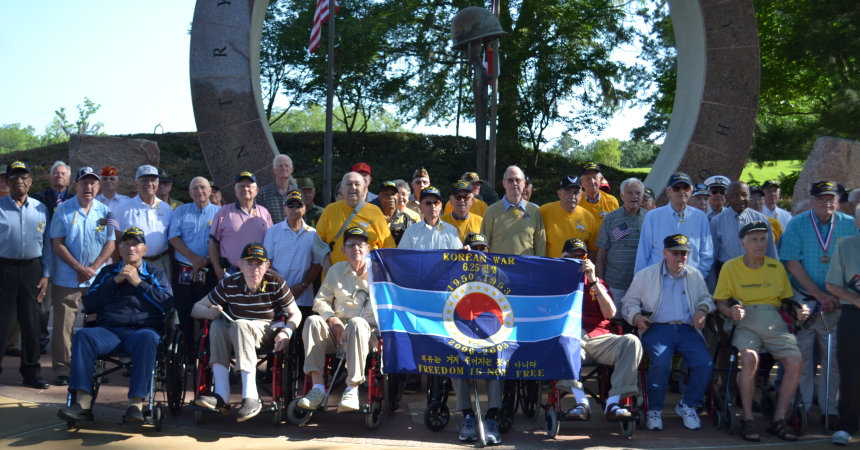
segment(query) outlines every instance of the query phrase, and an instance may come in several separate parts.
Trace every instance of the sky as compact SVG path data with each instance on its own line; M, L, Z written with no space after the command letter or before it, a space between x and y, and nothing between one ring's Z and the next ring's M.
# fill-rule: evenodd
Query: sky
M112 0L67 0L21 1L3 0L0 4L0 61L5 61L0 75L0 125L17 123L31 126L41 135L57 109L65 107L72 123L77 117L76 107L87 97L102 107L91 119L104 123L103 132L110 134L150 133L159 123L165 132L196 131L190 92L189 70L189 34L196 0L151 0L144 2ZM579 141L586 143L598 138L629 139L630 130L642 124L646 109L626 109L599 135L577 135ZM413 132L454 135L453 122L448 128L407 125ZM474 124L461 124L461 135L474 137ZM549 130L548 137L552 139L560 135L564 128L558 126Z

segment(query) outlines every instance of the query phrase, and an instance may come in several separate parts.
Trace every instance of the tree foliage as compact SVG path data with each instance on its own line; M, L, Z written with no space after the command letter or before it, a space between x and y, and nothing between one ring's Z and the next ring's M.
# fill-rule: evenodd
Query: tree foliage
M3 154L18 151L25 150L39 145L40 141L39 137L35 133L35 129L31 126L22 127L18 122L14 124L8 124L0 126L0 154Z
M294 109L287 111L276 108L272 111L274 115L282 116L281 120L271 125L272 132L287 132L291 133L302 132L325 131L325 108L320 105L310 105L301 109ZM357 115L359 121L366 122L363 125L367 132L406 132L399 120L396 116L383 109L383 110L368 118L361 114ZM343 119L338 112L344 108L334 108L333 131L347 131Z

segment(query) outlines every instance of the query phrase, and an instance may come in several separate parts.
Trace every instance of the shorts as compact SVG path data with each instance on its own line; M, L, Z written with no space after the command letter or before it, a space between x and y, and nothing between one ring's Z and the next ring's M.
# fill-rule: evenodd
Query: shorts
M744 318L738 322L731 344L740 351L750 349L758 352L763 349L769 353L776 359L781 359L788 356L795 355L800 356L800 351L795 336L789 332L788 327L779 312L779 308L772 305L751 305L743 307L745 314Z

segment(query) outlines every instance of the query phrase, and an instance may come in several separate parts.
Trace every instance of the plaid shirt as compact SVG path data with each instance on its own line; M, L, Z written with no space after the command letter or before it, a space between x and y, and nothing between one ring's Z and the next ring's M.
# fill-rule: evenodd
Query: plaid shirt
M635 217L631 217L625 208L621 207L609 213L604 217L597 236L596 247L607 250L606 263L604 278L612 289L627 290L632 282L638 247L642 226L647 210L640 208ZM629 234L617 241L610 231L625 223L629 226Z

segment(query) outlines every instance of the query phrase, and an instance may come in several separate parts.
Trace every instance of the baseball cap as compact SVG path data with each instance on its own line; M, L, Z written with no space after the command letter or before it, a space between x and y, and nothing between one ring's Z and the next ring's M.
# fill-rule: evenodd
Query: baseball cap
M559 187L560 189L564 190L570 187L575 186L582 188L581 182L579 177L576 177L572 175L567 175L561 179Z
M264 262L268 261L268 256L267 252L265 248L262 244L255 242L251 242L244 247L240 256L242 260L258 259Z
M464 245L469 245L467 246L473 247L477 245L481 245L487 247L488 247L488 242L486 238L483 234L472 232L467 235L465 240Z
M251 172L247 171L243 171L238 174L235 178L235 179L234 183L238 183L240 181L244 178L248 178L252 180L255 184L257 181L256 176Z
M768 232L768 226L762 221L754 221L745 225L740 229L739 234L739 238L743 238L748 234L752 232L759 231L763 231Z
M764 195L764 191L762 187L756 186L752 186L752 184L749 188L750 194L756 193L757 192L762 194L763 195Z
M780 187L780 182L776 179L772 179L765 181L762 186L762 189L766 189L772 186L775 186Z
M212 188L213 192L216 191L220 191L220 187L217 183L213 181L209 181L210 187Z
M837 183L831 181L823 180L816 182L812 183L809 193L811 197L817 197L823 195L833 195L837 196L840 194Z
M96 173L92 167L83 167L78 170L75 181L77 182L84 177L90 176L95 178L100 181L100 176Z
M369 236L364 228L358 226L354 226L347 229L344 233L344 242L346 242L346 239L350 237L359 237L363 238L366 243L369 239Z
M440 192L436 187L432 186L429 186L423 189L422 188L420 195L419 200L423 200L426 197L432 195L437 196L441 201L442 197Z
M692 195L692 197L703 195L709 196L710 195L709 191L705 185L703 184L697 184Z
M164 182L172 183L170 176L167 171L163 170L159 173L159 181L166 181Z
M476 172L465 172L461 177L462 180L468 183L485 183L485 181L481 179L480 178Z
M669 250L680 250L689 251L689 241L687 237L681 234L674 234L666 237L663 242L664 244L664 249Z
M685 183L693 187L692 181L689 175L683 172L674 172L670 177L668 183L668 187L673 187L681 183Z
M610 188L610 184L606 178L602 178L601 182L599 186L599 189L604 191L605 192L609 192Z
M571 253L577 249L581 249L587 252L586 243L582 240L577 238L573 238L565 241L565 243L563 247L562 254Z
M418 178L421 177L425 177L429 179L429 174L427 170L423 167L420 168L413 173L412 179Z
M297 180L297 189L301 190L304 189L315 189L315 187L312 179L308 178L302 178Z
M730 181L727 177L718 175L707 178L704 183L708 189L714 187L718 187L727 188Z
M304 205L303 195L300 191L296 190L292 190L287 193L285 197L284 204L285 206L291 202L296 201Z
M135 178L136 180L144 176L154 176L158 177L159 175L157 170L154 166L150 165L141 165L137 170Z
M599 165L594 162L590 161L588 161L581 166L580 175L581 176L589 172L594 171L600 172L601 170Z
M118 176L118 171L116 167L108 166L106 166L101 169L100 174L102 176Z
M360 162L352 166L352 171L355 172L365 172L370 175L372 174L371 169L371 167L367 164L363 162Z
M135 238L138 242L146 244L145 237L143 232L140 228L136 227L130 227L124 231L121 237L121 241L125 241L128 238Z
M390 180L389 180L382 182L379 187L378 191L380 194L386 189L393 189L397 192L397 186L395 182Z
M27 163L19 161L14 161L6 167L5 173L8 178L13 172L22 170L27 173L31 173L30 167Z
M647 188L647 186L644 190L644 196L648 198L655 199L655 195L653 190L651 188Z
M459 191L466 191L470 193L471 193L471 187L469 183L464 180L457 180L452 186L452 195L455 193Z

